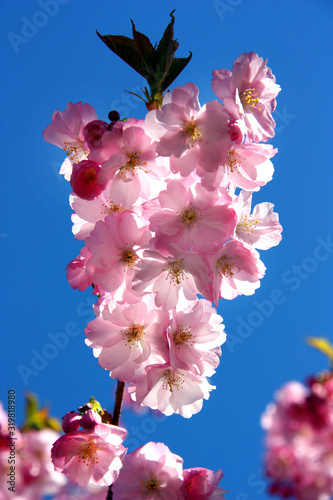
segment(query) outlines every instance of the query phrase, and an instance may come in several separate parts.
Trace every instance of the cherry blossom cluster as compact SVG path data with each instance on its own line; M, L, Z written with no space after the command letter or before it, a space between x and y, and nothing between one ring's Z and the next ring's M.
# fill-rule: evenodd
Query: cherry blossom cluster
M63 488L66 483L66 478L55 471L50 458L50 452L53 442L59 437L59 433L52 429L46 428L39 430L21 430L17 429L10 435L8 431L8 417L0 402L0 496L1 500L10 500L14 498L25 500L41 500L44 495L52 495L58 493Z
M67 267L67 276L72 288L84 290L91 284L98 299L94 309L96 317L86 328L86 342L92 349L101 367L109 371L111 377L127 383L133 401L168 414L177 413L187 418L198 412L214 387L207 381L218 365L225 336L221 318L211 304L217 305L220 298L232 299L241 294L250 295L258 288L266 269L257 251L279 244L282 229L271 203L260 203L251 210L252 194L272 179L274 169L271 160L277 151L266 141L274 136L275 123L272 116L280 88L263 58L252 52L242 54L234 63L232 72L224 69L213 71L212 89L219 99L200 105L198 88L192 82L166 93L161 107L149 111L144 119L119 120L118 112L109 113L110 123L98 119L94 108L88 104L68 104L64 112L54 111L51 124L44 130L44 139L65 150L67 157L60 171L70 183L73 191L70 197L74 236L85 243L80 254Z
M225 491L217 485L223 475L221 470L215 473L207 469L197 468L183 470L183 461L181 457L172 453L167 446L161 443L150 442L125 456L127 450L121 444L126 434L126 430L120 427L103 423L100 415L97 411L90 409L84 413L70 412L63 418L62 426L66 434L58 439L53 446L51 454L55 469L64 474L75 484L82 486L94 485L99 486L113 485L112 491L114 500L125 499L137 499L159 498L167 500L201 500L210 499L223 500ZM98 495L103 492L102 488Z
M328 371L308 379L307 386L297 382L290 382L281 388L276 395L275 402L268 405L262 417L262 425L266 432L266 442L265 469L270 482L269 492L284 498L294 498L298 500L330 500L333 496L333 375Z

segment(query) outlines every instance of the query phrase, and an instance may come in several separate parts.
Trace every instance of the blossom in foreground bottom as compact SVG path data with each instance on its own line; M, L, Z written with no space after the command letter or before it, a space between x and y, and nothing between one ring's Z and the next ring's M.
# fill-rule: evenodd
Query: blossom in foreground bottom
M222 469L214 473L211 470L199 467L195 468L187 469L183 471L183 478L184 482L181 490L186 500L225 500L223 494L228 491L217 486L223 476Z
M56 470L66 475L72 482L81 486L86 486L87 484L106 485L112 484L118 476L126 450L121 443L128 432L123 428L107 424L99 423L91 427L69 433L61 437L55 442L51 451L52 460Z
M167 446L162 443L149 442L126 456L123 463L123 467L119 476L112 488L114 500L127 499L141 500L158 498L164 500L175 500L179 498L179 491L183 484L182 473L182 467L183 461L181 457L172 453Z
M294 498L298 500L331 500L333 493L333 375L329 373L324 373L310 379L307 387L297 382L289 382L276 394L276 402L269 405L262 417L262 425L266 431L266 440L267 450L265 458L266 473L270 480L270 492L284 498Z

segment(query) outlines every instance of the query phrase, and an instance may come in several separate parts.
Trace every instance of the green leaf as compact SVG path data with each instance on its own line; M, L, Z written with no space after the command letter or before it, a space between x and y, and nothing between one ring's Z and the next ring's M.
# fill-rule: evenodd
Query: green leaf
M142 76L145 77L146 73L146 65L134 40L124 36L120 35L100 35L96 30L96 32L99 37L107 46L111 50L136 71Z

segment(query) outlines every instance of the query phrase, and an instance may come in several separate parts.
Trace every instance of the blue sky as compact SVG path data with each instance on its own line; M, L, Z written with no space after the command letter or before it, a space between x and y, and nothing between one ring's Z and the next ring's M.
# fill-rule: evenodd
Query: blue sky
M92 293L73 291L66 281L65 266L80 252L81 244L71 235L70 208L68 204L69 186L57 173L64 157L62 151L42 140L42 132L55 109L64 110L67 102L87 102L94 106L100 119L106 120L109 109L118 109L123 116L145 117L144 105L123 90L136 91L143 83L140 77L105 47L94 32L131 35L130 18L153 41L159 40L169 20L169 12L176 8L175 33L180 45L177 55L185 58L191 50L194 57L173 86L192 82L199 86L201 104L215 98L210 86L213 69L232 68L233 60L243 52L254 51L266 59L282 89L278 97L276 137L270 142L280 151L273 159L275 173L272 181L254 196L254 203L273 202L284 230L281 245L260 254L268 270L260 288L253 296L220 302L219 310L229 335L217 373L210 381L217 387L199 414L187 420L179 416L157 419L147 413L139 418L124 410L123 423L129 430L129 446L140 446L150 440L163 442L184 458L184 467L202 466L215 470L222 468L225 476L220 485L230 490L228 500L254 500L267 498L261 476L262 434L259 423L260 416L276 389L291 379L303 380L308 375L326 368L326 359L304 343L307 335L325 336L333 340L331 312L332 302L331 288L333 255L332 202L332 53L333 3L328 0L263 1L243 0L174 2L124 1L53 0L53 10L45 10L45 1L2 0L0 4L2 24L1 37L1 149L2 153L0 246L3 289L2 301L1 400L5 399L8 388L17 390L18 420L23 419L23 393L33 390L58 418L82 404L93 394L105 407L112 408L114 383L98 365L84 341L83 329L92 318ZM54 334L64 332L62 348L55 346Z

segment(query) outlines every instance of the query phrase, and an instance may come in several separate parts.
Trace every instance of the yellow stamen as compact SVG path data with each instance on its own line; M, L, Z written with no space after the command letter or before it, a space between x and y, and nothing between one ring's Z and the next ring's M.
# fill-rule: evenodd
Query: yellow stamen
M242 213L240 221L237 225L236 230L237 233L244 233L248 234L252 233L255 228L256 224L258 224L260 220L253 220L249 215Z
M139 258L133 249L129 247L123 249L120 260L127 266L131 268L132 270L134 267L136 262Z
M159 492L161 491L161 481L158 480L153 472L148 480L142 480L139 482L142 486L141 490L141 494L150 495L149 498L156 497L154 496L159 496Z
M164 372L164 373L161 380L163 381L162 388L171 392L173 392L173 386L177 389L182 389L183 387L183 382L184 382L182 377L176 373L174 373L169 369Z
M147 162L142 162L140 158L141 152L137 152L133 151L131 152L127 152L125 153L128 158L128 160L124 166L123 164L120 169L120 173L129 172L133 175L138 172L136 170L142 168L142 166L147 164ZM147 173L147 171L143 169L146 173Z
M195 336L192 335L190 331L190 327L189 329L182 329L178 328L173 334L173 339L175 343L177 346L184 345L188 346L194 344L194 340Z
M240 99L242 103L243 107L245 111L248 111L248 107L253 108L257 107L257 108L260 112L261 108L259 107L260 101L260 100L257 96L258 94L256 93L254 88L251 88L246 90L240 94ZM253 113L253 109L252 108L251 113Z
M124 208L120 205L115 204L111 199L109 202L103 203L104 208L107 209L100 213L103 214L112 214L116 212L118 212L122 213L124 210Z
M92 439L88 439L90 440L86 443L80 446L78 450L79 456L79 463L82 459L82 462L89 466L90 462L90 461L97 464L98 462L98 457L96 451L96 446Z
M88 152L82 149L82 145L83 143L79 141L75 142L64 142L64 151L66 152L66 156L75 164L79 162L80 162L83 157L87 157L88 153Z
M133 324L127 331L128 332L123 332L123 336L124 340L126 337L126 341L129 344L134 345L135 343L138 344L144 334L144 332L143 327L137 324Z
M197 221L201 219L201 212L196 209L197 208L192 208L190 203L189 208L185 208L182 213L179 214L181 222L184 224L184 227L193 226Z
M179 130L179 132L188 137L192 147L195 145L193 143L197 141L197 140L202 141L201 136L202 136L201 132L197 129L197 124L195 120L191 120L193 121L184 122L183 124L183 128Z
M229 263L225 257L222 257L217 260L216 267L218 272L221 277L228 276L233 276L234 274L232 271L232 269L234 265L234 263Z
M181 260L171 262L168 267L168 268L164 269L164 271L168 271L167 279L169 278L171 283L175 283L173 285L180 284L182 280L186 277L186 274L184 270L183 259L179 259Z

